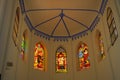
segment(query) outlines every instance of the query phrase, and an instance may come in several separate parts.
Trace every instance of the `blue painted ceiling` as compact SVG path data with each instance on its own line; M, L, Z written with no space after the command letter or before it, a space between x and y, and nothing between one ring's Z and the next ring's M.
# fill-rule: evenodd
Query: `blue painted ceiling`
M104 11L107 1L108 0L20 0L20 4L22 11L23 14L25 14L25 21L26 21L29 28L32 31L37 35L41 37L43 37L49 40L51 38L53 38L57 40L65 40L69 38L74 39L76 39L76 37L79 37L84 35L87 34L88 31L92 31L98 22L100 18L99 15L102 15Z

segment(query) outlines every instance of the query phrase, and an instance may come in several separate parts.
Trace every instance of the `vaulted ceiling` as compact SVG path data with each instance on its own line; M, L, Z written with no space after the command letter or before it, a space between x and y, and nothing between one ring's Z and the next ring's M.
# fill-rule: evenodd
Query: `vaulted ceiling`
M87 31L92 30L94 30L93 29L99 20L99 15L103 14L107 0L20 0L20 3L23 14L25 14L25 19L31 31L33 30L37 36L42 36L49 39L51 38L58 39L62 39L73 38L78 37L87 33Z

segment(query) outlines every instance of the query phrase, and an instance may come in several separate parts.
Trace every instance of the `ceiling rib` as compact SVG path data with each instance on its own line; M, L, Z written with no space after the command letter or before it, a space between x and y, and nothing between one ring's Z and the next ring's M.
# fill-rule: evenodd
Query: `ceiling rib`
M69 37L70 35L70 33L66 24L63 18L62 19L64 26L65 27L68 34Z
M27 24L31 31L34 30L37 35L42 35L43 37L50 38L50 37L56 39L60 39L61 41L61 39L76 38L78 36L84 35L87 31L91 30L95 27L98 22L100 18L99 15L102 14L103 14L105 8L108 0L102 0L100 7L98 10L90 9L70 9L62 8L64 9L60 8L46 9L32 9L26 10L24 2L24 0L19 0L20 2L20 6L22 10L22 13L25 14L25 20ZM28 12L44 11L48 11L50 10L60 10L61 12L60 14L49 19L42 22L35 26L32 26L32 25L31 21L27 15ZM64 14L63 11L67 11L67 10L71 11L75 11L90 12L97 13L96 16L90 26L88 26L84 24L77 20L76 20L73 18L69 16ZM86 29L80 32L76 33L72 35L71 36L67 25L63 17L69 18L68 19L73 21L81 25L86 28ZM50 33L52 34L48 34L41 31L35 28L37 27L48 22L49 21L53 20L58 17L59 17L60 17L60 19L55 26L52 32ZM67 35L65 36L55 36L53 35L55 31L59 24L60 24L61 21L61 19L67 32L68 36Z
M62 19L60 17L60 19L57 23L51 34L52 37L56 29L60 23Z
M70 17L66 15L65 16L65 17L81 25L88 29L88 28L89 27L84 24Z
M45 22L42 22L39 24L35 26L35 28L45 23L47 23L47 22L52 20L58 17L60 17L58 16L60 15L56 16L44 21Z
M67 10L72 11L83 11L92 12L99 13L99 11L98 10L90 9L66 9L58 8L54 8L52 9L30 9L25 11L25 13L37 11L45 11L54 10L58 10L69 11Z

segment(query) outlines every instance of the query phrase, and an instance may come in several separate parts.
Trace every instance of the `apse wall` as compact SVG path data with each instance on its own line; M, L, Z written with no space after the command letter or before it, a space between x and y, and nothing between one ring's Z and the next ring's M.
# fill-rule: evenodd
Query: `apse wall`
M88 80L88 79L92 80L118 80L120 79L119 74L120 69L118 68L120 65L118 61L119 61L119 58L120 54L118 54L119 49L118 49L120 45L119 40L120 39L119 36L114 45L115 46L111 46L110 40L108 27L106 19L107 15L106 17L107 11L107 7L111 7L113 11L113 12L116 22L118 33L119 35L120 30L118 25L120 25L119 22L119 16L118 11L115 5L115 2L113 1L109 1L107 4L104 14L100 16L101 18L95 29L91 32L87 33L89 34L87 35L75 40L68 40L67 42L61 41L54 41L53 39L49 40L47 40L43 38L38 36L34 36L34 32L32 35L32 45L30 50L31 54L31 57L29 71L29 80L37 79L54 80L62 80L60 79L69 80L77 80L81 79ZM36 43L39 42L39 41L43 43L46 47L48 54L47 60L48 60L47 70L44 72L37 70L33 69L33 65L34 61L33 60L34 52L33 48L34 49ZM88 46L89 50L91 67L88 69L84 69L86 70L79 71L76 69L77 65L76 54L77 54L77 50L79 46L80 41L81 41L85 42ZM67 53L68 69L69 70L65 73L56 73L55 68L55 53L57 49L60 45L61 46L65 48ZM97 50L98 44L97 46L96 39L96 32L98 29L101 33L103 38L105 53L105 57L103 60L99 61L98 60L98 56L96 56L100 53Z
M47 40L33 34L32 35L31 43L30 56L30 60L27 60L30 62L29 71L29 80L39 79L41 78L45 80L57 80L55 79L59 80L63 79L64 80L77 80L82 79L86 80L90 79L94 79L96 78L95 73L96 75L95 71L94 58L93 50L92 39L91 33L92 32L88 33L89 34L85 36L76 40L71 40L71 39L67 41L63 42L65 41L54 41L53 39ZM43 43L46 48L47 52L47 61L48 59L47 66L47 70L45 72L43 71L38 70L33 68L34 58L33 60L34 56L34 52L35 44L37 43L39 42ZM80 45L80 41L81 41L87 44L89 48L89 52L90 58L91 67L89 69L85 69L81 71L78 71L77 68L78 63L77 62L78 54L77 56L78 52L78 49ZM67 56L67 72L64 72L60 73L56 72L55 68L56 60L55 62L56 57L55 56L57 48L59 47L61 46L66 50Z
M1 11L4 11L0 14L0 43L1 41L0 50L0 72L2 75L2 80L41 80L39 79L46 80L120 80L120 75L119 77L120 71L120 66L119 59L120 53L119 55L120 41L120 22L120 13L119 15L120 10L119 6L117 2L119 2L119 0L113 1L115 0L109 0L106 7L105 11L103 15L100 15L101 18L95 29L91 32L88 32L88 35L80 37L80 38L75 40L61 41L54 41L53 39L47 40L44 38L34 35L34 31L30 31L24 19L24 14L20 13L20 26L19 35L18 40L19 38L18 46L16 47L13 41L12 36L13 27L16 8L18 5L19 7L18 1L14 0L13 1L5 0L1 0L4 4L4 8L0 7ZM42 42L42 44L46 47L47 53L47 67L46 71L41 71L33 68L34 60L34 54L35 44L38 42ZM80 70L82 71L77 70L77 57L78 49L80 42L81 41L85 42L88 46L90 61L91 65L89 69ZM61 46L66 50L67 54L67 63L68 69L67 67L67 72L63 73L57 73L55 70L55 53L59 46ZM116 23L118 32L118 37L114 45L112 46L111 46L108 27L106 20L107 15L107 7L111 7L112 8ZM103 38L105 53L105 57L102 61L98 61L98 57L97 55L99 54L98 50L98 46L96 42L96 32L98 29L101 33ZM20 57L20 53L22 37L23 33L26 29L28 33L28 46L27 51L25 54L25 60L24 60ZM3 27L1 27L1 26L5 26Z

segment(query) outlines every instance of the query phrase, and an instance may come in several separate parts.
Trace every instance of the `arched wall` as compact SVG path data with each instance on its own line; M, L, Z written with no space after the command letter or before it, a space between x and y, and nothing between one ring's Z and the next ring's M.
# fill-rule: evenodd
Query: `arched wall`
M120 22L119 14L120 8L116 6L116 4L114 0L109 0L107 4L106 8L103 15L100 15L101 18L95 29L91 32L88 32L88 35L87 35L75 40L62 41L47 40L38 36L34 35L34 32L29 31L29 30L25 21L24 20L24 14L21 14L20 24L19 37L18 47L15 47L11 36L12 34L14 19L15 12L17 5L18 7L18 2L15 0L11 1L7 0L5 0L5 2L2 0L0 1L4 4L1 6L5 6L5 9L3 9L0 5L0 10L4 12L0 12L0 16L6 16L3 18L4 17L0 17L0 41L2 45L0 45L0 52L2 56L2 58L0 55L0 73L2 73L2 79L4 80L9 78L11 80L37 80L41 79L46 80L62 80L60 79L67 80L93 80L120 80L120 75L119 77L120 72L118 71L120 71L119 66L120 68L119 57L120 56L119 52L120 42L119 44L120 38ZM34 50L35 44L38 42L42 42L46 48L47 52L48 52L47 57L48 62L47 63L47 69L45 72L37 70L36 71L33 67L34 59ZM89 69L85 69L81 71L78 71L77 68L77 54L80 41L81 41L85 42L88 46L89 53L90 57L90 61L91 65ZM55 55L56 51L59 46L63 46L66 50L67 54L68 71L65 73L56 73L55 68ZM110 41L109 32L106 20L106 12L107 7L111 7L115 18L118 32L118 38L113 46L110 45ZM97 29L100 31L103 36L103 38L105 49L106 56L105 59L99 62L97 60L97 55L95 55L99 52L96 49L97 46L95 42L96 38L95 39ZM28 51L26 55L27 56L26 61L24 61L19 57L20 51L17 49L19 48L20 49L21 42L22 38L21 38L23 33L27 28L28 34L28 45L29 43ZM7 67L6 69L6 64L9 63L7 64L12 63L12 67ZM1 64L3 65L5 66L1 66ZM2 27L1 26L4 26L4 28Z
M45 80L49 80L47 79L53 80L57 80L55 79L59 80L63 79L67 80L67 79L71 80L75 79L76 80L83 79L87 80L88 79L94 79L96 78L95 73L96 75L94 61L94 57L93 46L91 42L92 42L92 38L91 40L92 35L90 31L88 34L88 35L83 37L76 40L71 40L71 39L66 42L62 41L55 41L51 39L52 40L47 40L43 38L40 38L40 37L33 34L32 35L31 44L30 55L29 53L30 57L29 60L28 60L30 64L29 69L29 80L39 79L41 78ZM34 47L37 42L38 42L41 41L45 46L47 50L48 54L47 53L48 58L47 61L48 59L47 71L44 72L42 71L37 70L33 68L34 58ZM90 60L91 65L90 69L85 69L82 71L78 71L77 68L77 61L76 61L78 57L77 56L80 41L81 41L85 42L88 46L89 50ZM65 48L67 56L67 67L68 65L67 69L68 71L64 73L57 73L55 70L55 60L56 58L55 57L56 51L60 45L61 46L64 48Z
M120 78L119 74L120 68L119 70L120 65L119 62L119 58L120 54L118 54L119 52L120 42L119 44L120 39L119 35L120 37L120 25L119 27L120 23L119 24L120 20L119 13L120 9L117 4L116 4L114 0L110 1L109 0L107 7L111 7L112 11L113 11L113 15L116 23L116 27L118 32L118 36L117 40L116 40L114 45L112 47L110 44L110 37L106 35L110 35L109 34L109 32L107 32L108 28L107 24L106 23L106 15L107 17L106 12L107 14L106 10L103 17L103 22L104 26L107 26L105 27L104 27L104 31L108 33L105 34L106 36L107 50L108 55L111 67L113 78L113 80L119 80Z
M58 80L63 79L68 80L77 80L82 79L86 80L90 79L97 80L107 80L105 79L112 80L118 80L120 79L118 75L119 75L118 73L120 64L118 64L118 59L119 54L115 54L113 53L116 52L118 53L119 47L120 46L118 42L120 37L117 40L113 48L110 44L109 32L106 20L106 10L109 5L112 9L114 13L116 21L116 25L120 25L119 24L118 12L115 5L115 2L112 0L107 3L107 6L103 15L100 16L101 18L97 26L93 31L94 32L89 32L88 35L83 37L76 40L69 40L68 42L54 41L51 39L50 41L43 38L38 37L40 36L35 36L33 31L32 33L31 36L31 44L29 56L28 62L29 60L29 68L28 79L30 80L39 79L41 78L45 80L51 79L49 80ZM47 70L48 71L42 72L38 70L34 70L33 67L34 46L36 42L37 42L39 41L43 42L46 47L48 54L48 61ZM90 69L85 70L81 71L77 71L76 66L77 65L76 56L77 50L79 46L80 41L82 41L86 43L88 45L90 58L91 65ZM66 50L67 54L68 68L68 72L66 73L56 73L55 68L55 53L57 49L59 46L63 46ZM95 55L99 52L95 50L97 46L95 42L96 29L100 30L103 36L103 38L105 49L106 56L105 59L100 62L97 61L97 56ZM118 31L119 32L120 32L119 26L117 27Z
M116 7L118 12L120 18L120 7L119 9L120 4L120 0L115 0Z
M96 68L97 72L97 77L98 79L96 80L101 80L101 77L103 77L107 79L108 78L110 80L110 79L113 80L118 80L120 79L119 74L120 69L118 68L120 65L118 61L119 61L119 58L120 54L117 53L119 53L119 49L118 49L120 46L120 42L119 44L120 39L119 34L120 36L120 25L119 27L120 23L119 23L120 21L119 14L118 12L120 8L119 9L115 3L115 1L111 0L109 1L108 2L106 8L104 12L103 16L100 17L102 17L95 30L93 33L93 36L95 36L95 33L96 29L99 29L101 32L103 36L103 41L106 43L104 43L106 52L106 56L104 60L99 63L96 63L97 69ZM113 46L111 44L109 32L107 22L107 7L111 7L112 11L113 11L113 15L115 19L117 29L118 33L118 37ZM94 49L95 52L93 53L97 53L96 49ZM94 45L95 47L95 42Z
M7 56L7 51L9 46L8 43L10 43L10 36L12 28L11 27L13 22L13 18L15 14L14 15L15 5L13 5L17 2L15 0L11 1L7 0L0 0L0 43L1 41L0 50L0 72L2 75L3 71L4 68L3 68L5 64L6 54Z
M26 67L24 68L21 67L21 69L18 64L21 64L17 62L19 62L19 58L18 60L20 53L20 48L22 36L23 31L26 29L28 30L28 35L30 38L30 33L28 28L25 22L24 23L24 18L20 10L20 21L19 28L20 26L18 33L17 40L18 38L17 45L16 47L12 38L14 24L16 12L16 8L21 6L19 6L19 1L17 0L10 1L8 0L1 0L2 3L0 3L1 4L3 5L0 6L0 10L2 10L2 13L1 11L0 16L3 16L1 17L0 18L0 43L1 41L0 50L0 69L1 79L4 80L8 79L13 80L17 80L18 76L18 72L20 74L19 77L20 75L19 79L20 78L22 78L26 80L27 75L24 75L25 73L28 74L27 73L22 71L22 69L25 71L26 69L27 71ZM21 70L24 74L23 73L22 77L21 76L21 74L19 72L19 70ZM24 66L25 62L24 64L21 65Z

